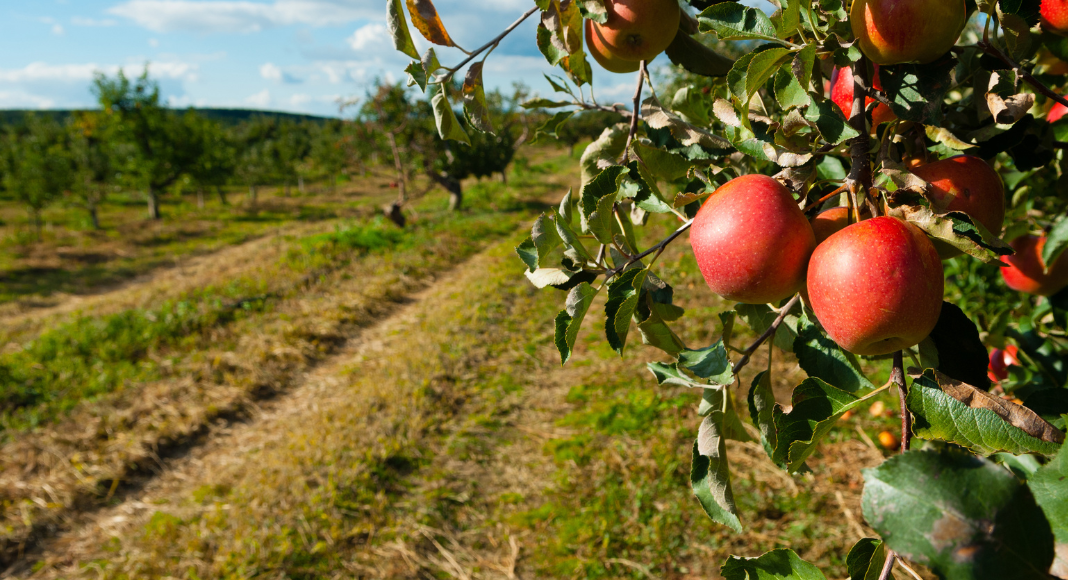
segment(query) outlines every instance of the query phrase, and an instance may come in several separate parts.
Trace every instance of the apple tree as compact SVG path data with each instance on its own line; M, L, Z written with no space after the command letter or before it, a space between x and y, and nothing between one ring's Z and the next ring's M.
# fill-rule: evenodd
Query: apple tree
M410 83L428 92L440 138L461 141L492 128L484 97L482 65L504 38L528 18L539 18L535 43L557 74L547 77L557 95L527 104L556 111L537 131L554 137L578 111L605 111L623 116L586 148L581 160L582 185L534 223L530 236L516 250L533 285L563 293L554 336L563 364L568 363L583 325L598 327L620 355L635 338L672 358L647 365L657 383L691 387L702 419L692 453L691 487L700 506L714 522L741 532L725 439L746 437L745 414L772 462L789 473L799 472L840 417L887 391L896 393L901 409L900 452L864 473L863 516L880 537L858 538L847 559L851 579L884 579L916 562L944 579L1068 579L1068 453L1064 447L1068 400L1068 197L1064 194L1068 122L1068 19L1067 0L772 0L774 12L723 0L537 0L515 23L453 65L442 64L433 48L417 54L408 22L433 45L456 47L431 0L386 0L394 47L411 57ZM687 238L709 290L736 304L719 314L722 337L713 344L686 344L671 328L686 312L673 303L672 283L656 265L664 249ZM766 578L823 579L825 574L787 549L728 559L720 573L729 580ZM761 347L789 349L807 375L786 403L773 397L771 368L748 370L752 357ZM637 74L633 103L606 105L592 99L593 60L608 72ZM647 63L663 51L676 74L653 88ZM639 245L639 231L662 231L666 220L670 234L651 245ZM743 345L733 331L739 323L750 326L758 338ZM736 404L730 387L748 385L747 401ZM880 370L891 377L882 387L874 377ZM603 314L590 308L604 294Z

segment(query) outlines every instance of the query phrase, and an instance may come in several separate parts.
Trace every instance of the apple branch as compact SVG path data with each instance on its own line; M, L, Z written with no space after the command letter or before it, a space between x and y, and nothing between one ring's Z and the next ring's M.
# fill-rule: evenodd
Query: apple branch
M893 366L890 377L897 387L900 405L901 425L901 452L904 453L910 449L911 439L911 416L907 408L906 400L907 392L903 362L903 355L902 351L896 351L893 356Z
M655 253L659 256L666 248L671 243L689 229L693 225L693 220L688 220L666 238L651 248L632 257L622 266L606 272L606 280L615 276L630 266Z
M887 550L886 558L883 567L879 576L879 580L887 580L891 578L891 573L895 562L897 558L897 554L891 550Z
M640 63L637 86L633 101L633 111L630 122L630 127L624 151L622 163L625 165L629 160L630 147L637 131L640 114L640 106L644 80L647 73L646 61L642 60Z
M518 19L496 37L480 47L468 54L468 56L455 66L449 69L449 73L442 80L442 82L447 81L454 74L464 66L486 50L496 46L509 34L514 30L528 18L540 9L536 6L526 12Z
M778 316L768 328L747 348L742 352L743 356L734 367L734 372L737 376L743 368L750 362L751 357L762 344L772 337L783 322L790 311L800 301L800 294L795 294L780 310Z
M1068 100L1063 97L1034 77L1030 73L1023 69L1021 65L992 44L985 40L981 40L975 45L985 53L998 59L1010 67L1017 73L1018 77L1029 84L1043 95L1067 107L1068 107Z
M870 136L865 113L864 99L866 94L865 89L868 83L867 78L867 59L863 57L852 66L854 83L853 102L849 124L860 134L850 142L851 169L846 181L852 202L855 220L859 221L860 210L859 205L858 192L866 200L873 183L870 155ZM878 215L873 209L873 215Z

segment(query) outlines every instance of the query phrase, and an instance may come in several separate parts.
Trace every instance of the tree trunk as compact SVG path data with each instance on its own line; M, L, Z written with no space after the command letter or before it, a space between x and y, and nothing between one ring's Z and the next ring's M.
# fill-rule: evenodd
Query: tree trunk
M204 209L204 205L205 203L204 198L204 194L203 189L198 188L197 193L197 203L198 209Z
M302 175L298 177L298 190L301 195L303 195L307 192L305 190L304 179Z
M501 180L503 184L507 185L508 181L507 180L507 176L506 169L501 170Z
M406 224L406 219L401 210L402 205L399 201L395 201L384 207L383 210L387 217L399 227L403 228Z
M219 198L221 205L228 205L228 201L225 193L222 187L217 185L216 190L217 195Z
M251 206L255 206L257 199L257 191L255 185L249 184L249 198Z
M43 241L42 232L42 223L41 214L40 210L33 210L33 219L36 235L37 242L39 243Z
M150 185L147 191L148 211L150 219L155 220L160 220L161 215L158 196L153 186Z
M95 231L101 229L100 224L96 200L90 195L88 201L88 210L91 220L92 227Z
M457 211L461 209L463 197L461 188L458 182L456 182L456 189L449 189L450 196L449 199L449 211Z

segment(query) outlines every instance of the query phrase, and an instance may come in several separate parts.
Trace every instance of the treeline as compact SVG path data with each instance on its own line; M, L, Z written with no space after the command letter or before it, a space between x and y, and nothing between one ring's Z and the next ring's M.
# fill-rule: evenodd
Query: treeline
M526 111L520 104L529 99L526 88L517 85L510 96L494 91L485 97L495 123L495 135L475 130L461 114L459 121L471 139L468 145L440 139L433 110L428 102L402 85L375 84L366 95L346 105L352 119L294 120L263 116L236 123L224 123L193 110L174 110L163 105L158 84L145 74L132 80L120 72L114 77L98 75L91 86L100 109L70 113L65 119L50 115L25 114L21 123L6 125L0 133L0 193L26 208L40 238L43 211L60 201L86 211L93 228L101 228L98 209L111 193L122 191L139 192L144 197L150 219L160 219L163 197L196 193L201 206L205 195L216 195L226 205L226 188L236 185L248 188L250 203L256 204L258 187L272 186L304 192L306 181L326 182L334 188L343 174L353 177L375 175L387 177L397 185L398 198L384 209L391 218L402 226L404 204L438 186L450 193L450 208L460 208L463 198L461 181L469 176L483 177L504 172L518 149L548 116L541 110ZM598 133L616 119L594 115L585 124L583 134L562 133L558 138L569 145Z

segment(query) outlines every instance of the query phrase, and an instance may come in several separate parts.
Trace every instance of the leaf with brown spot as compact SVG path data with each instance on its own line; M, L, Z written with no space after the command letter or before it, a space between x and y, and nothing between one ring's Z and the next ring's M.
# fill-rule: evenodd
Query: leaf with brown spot
M475 129L485 133L493 133L494 129L485 96L482 78L483 62L479 61L471 64L467 72L462 88L465 115Z
M925 439L938 439L958 444L983 454L1006 452L1018 455L1025 453L1041 453L1049 455L1056 453L1064 439L1064 434L1027 408L1001 399L973 386L953 379L934 369L928 369L921 375L913 374L913 384L907 396L907 406L915 417L914 434Z
M432 1L433 0L405 0L407 5L413 24L427 40L435 44L452 47L458 46L452 40L444 26Z

